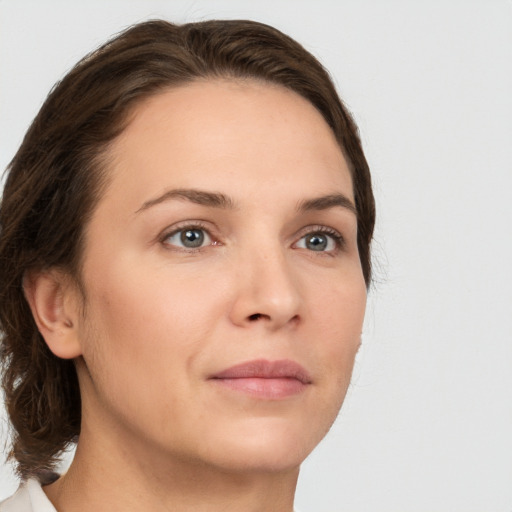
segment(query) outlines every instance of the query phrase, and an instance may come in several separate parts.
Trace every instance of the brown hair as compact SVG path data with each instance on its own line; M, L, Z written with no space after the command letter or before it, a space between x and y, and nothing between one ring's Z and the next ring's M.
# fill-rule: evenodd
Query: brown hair
M351 168L358 219L358 248L365 280L368 286L371 278L370 246L375 220L374 202L369 171L354 122L341 102L327 73L320 63L299 44L274 28L251 21L213 21L176 25L163 21L150 21L133 26L81 60L51 92L29 129L17 153L9 166L0 212L0 327L3 332L1 351L5 399L13 430L13 444L9 457L17 462L17 471L23 479L52 469L62 451L80 432L81 408L79 387L73 361L56 358L49 350L37 328L23 293L22 280L27 269L62 268L79 279L84 228L105 185L102 158L109 144L125 127L129 113L135 104L165 88L209 77L251 78L283 85L309 100L319 111L332 129Z

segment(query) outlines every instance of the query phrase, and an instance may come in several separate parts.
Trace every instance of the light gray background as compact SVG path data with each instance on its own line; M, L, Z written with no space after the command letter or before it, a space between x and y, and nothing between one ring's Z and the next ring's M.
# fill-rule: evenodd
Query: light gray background
M250 18L272 24L299 40L331 70L342 96L357 119L374 178L378 215L375 249L377 282L371 293L363 341L350 391L341 415L329 435L303 466L296 503L303 512L369 511L390 512L512 512L512 199L512 2L508 0L460 0L224 1L48 1L0 0L0 168L5 168L49 89L81 56L127 25L153 16L181 22L209 18ZM9 467L0 466L0 499L10 494L17 486Z

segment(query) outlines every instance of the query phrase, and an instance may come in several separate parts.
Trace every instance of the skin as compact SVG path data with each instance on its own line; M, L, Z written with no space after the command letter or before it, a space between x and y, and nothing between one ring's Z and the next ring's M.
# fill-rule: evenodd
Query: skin
M83 404L83 425L75 459L68 473L44 490L59 511L109 510L290 512L300 464L331 427L346 393L360 339L366 301L366 289L358 254L356 216L346 204L326 204L301 210L297 206L317 197L342 195L353 204L352 183L348 166L329 126L309 102L287 89L267 84L218 80L194 83L160 93L136 107L131 122L109 150L109 184L87 228L82 277L85 299L67 276L55 270L33 276L26 282L26 293L43 336L56 356L76 359ZM221 385L209 377L236 364L257 359L294 361L306 368L311 380L291 396L263 397ZM197 203L188 196L161 196L173 189L196 189L229 197L230 207ZM205 241L199 249L182 247L179 229L196 225ZM316 234L327 244L323 250L314 250L309 238Z

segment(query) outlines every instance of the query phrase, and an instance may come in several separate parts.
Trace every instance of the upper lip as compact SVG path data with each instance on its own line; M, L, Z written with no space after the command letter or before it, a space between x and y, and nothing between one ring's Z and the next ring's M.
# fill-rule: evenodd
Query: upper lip
M297 363L291 360L282 360L270 361L261 359L240 363L212 375L210 378L215 379L231 379L254 378L272 379L281 378L290 378L295 379L305 384L311 383L311 377L304 367Z

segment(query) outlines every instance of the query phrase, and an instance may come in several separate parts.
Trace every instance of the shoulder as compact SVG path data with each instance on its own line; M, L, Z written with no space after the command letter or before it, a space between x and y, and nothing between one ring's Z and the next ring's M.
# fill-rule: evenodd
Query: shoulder
M0 512L56 512L56 510L46 496L39 482L34 479L30 479L21 484L17 491L14 495L0 503Z

